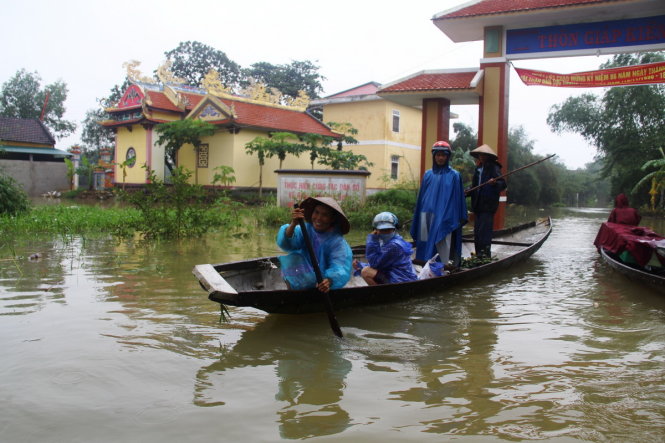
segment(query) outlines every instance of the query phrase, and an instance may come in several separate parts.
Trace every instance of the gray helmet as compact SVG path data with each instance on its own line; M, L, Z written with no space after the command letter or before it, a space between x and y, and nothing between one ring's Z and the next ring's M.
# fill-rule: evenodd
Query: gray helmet
M384 229L397 229L399 225L398 219L396 215L390 212L381 212L375 216L372 223L374 228L379 230Z

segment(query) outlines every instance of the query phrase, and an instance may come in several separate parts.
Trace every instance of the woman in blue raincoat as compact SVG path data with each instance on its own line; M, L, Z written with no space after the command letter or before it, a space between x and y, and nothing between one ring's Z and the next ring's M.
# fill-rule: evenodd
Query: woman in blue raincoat
M448 143L444 141L437 141L432 148L433 163L431 169L426 171L421 184L410 232L416 243L416 258L425 261L431 259L438 251L440 261L446 264L450 260L458 267L461 260L462 227L468 220L464 190L460 173L450 167L449 162L451 155L451 149Z
M299 207L293 209L291 222L282 226L279 231L276 240L279 247L290 254L279 257L283 277L289 288L298 290L316 287L320 291L326 293L331 289L338 289L343 287L350 279L352 267L352 252L348 244L342 236L350 231L350 225L344 213L338 203L330 197L308 197ZM299 223L304 218L306 228L323 277L322 282L317 284L316 277Z
M417 279L411 260L413 249L410 243L406 242L396 231L398 224L398 218L392 212L383 212L376 215L373 221L374 231L366 236L366 258L369 264L357 262L353 264L357 268L361 268L360 274L369 285L373 285L389 283L397 283L415 280Z

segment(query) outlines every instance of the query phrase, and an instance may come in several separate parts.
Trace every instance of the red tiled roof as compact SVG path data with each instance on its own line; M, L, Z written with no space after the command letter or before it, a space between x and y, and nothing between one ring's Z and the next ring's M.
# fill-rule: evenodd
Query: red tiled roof
M226 105L233 108L235 112L235 118L217 121L213 123L222 125L227 124L298 133L315 133L334 137L339 136L322 123L311 115L304 112L238 100L217 98ZM151 108L177 112L182 112L168 98L162 91L147 90L146 94L152 102ZM145 121L159 123L165 123L165 121L143 118L118 121L108 120L100 123L104 126L109 127L139 123ZM198 105L205 95L178 91L187 100L186 110L190 111Z
M0 117L0 140L8 142L16 142L42 144L53 146L55 145L55 140L41 120L35 119L28 119L5 117Z
M614 2L617 0L483 0L470 5L457 9L436 17L435 20L449 19L517 12L529 11L592 4L598 4Z
M233 107L236 116L232 122L238 125L298 133L314 133L335 137L339 135L330 130L325 125L309 114L304 112L246 102L227 99L220 99L226 106Z
M197 94L193 93L189 93L179 92L182 96L183 95L188 102L186 105L186 108L188 111L193 109L204 97L204 95Z
M376 82L369 82L367 83L326 97L326 99L346 97L375 94L381 85Z
M470 72L448 73L421 73L414 76L385 87L379 90L379 93L392 92L402 92L425 91L441 90L460 89L472 89L471 82L477 73L475 70Z
M150 99L151 103L150 107L168 111L181 112L181 110L172 102L168 98L163 92L147 90L146 94Z

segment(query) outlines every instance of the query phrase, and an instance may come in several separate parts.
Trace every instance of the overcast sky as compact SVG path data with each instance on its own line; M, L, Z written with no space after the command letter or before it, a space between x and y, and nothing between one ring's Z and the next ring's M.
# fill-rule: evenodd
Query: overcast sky
M407 2L400 0L339 0L335 2L317 2L309 0L197 1L135 1L118 0L111 2L64 0L25 0L3 2L0 39L3 43L0 83L4 83L21 68L41 74L42 86L62 79L69 87L66 118L75 121L79 128L87 110L97 106L96 99L107 96L110 89L124 80L123 62L135 59L141 62L140 70L147 76L165 60L164 52L173 49L182 41L199 41L225 52L230 59L245 67L261 61L277 64L287 64L294 60L310 60L320 66L325 96L371 81L388 83L424 69L445 69L477 67L482 56L481 42L454 43L431 22L432 15L466 2L458 0L418 0ZM563 102L568 96L589 92L602 93L602 89L590 90L525 86L511 69L509 127L523 126L539 154L556 153L568 168L577 168L592 160L596 151L578 136L570 134L559 136L551 132L545 122L550 106ZM518 67L568 73L597 69L608 57L576 57L572 58L521 61L513 62ZM463 122L477 129L477 106L453 107ZM79 141L79 134L58 141L56 148L65 149Z

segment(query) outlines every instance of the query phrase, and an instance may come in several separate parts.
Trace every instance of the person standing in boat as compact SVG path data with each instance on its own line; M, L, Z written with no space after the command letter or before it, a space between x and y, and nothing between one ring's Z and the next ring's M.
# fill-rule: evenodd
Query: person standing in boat
M449 162L452 152L449 144L444 141L437 141L432 148L433 163L431 169L426 171L421 184L410 232L416 243L416 258L425 261L429 260L438 252L440 261L446 265L450 259L455 266L459 266L461 259L462 227L467 221L467 209L461 177L458 171L450 167Z
M343 236L349 232L350 224L339 204L331 197L310 197L303 201L299 208L294 208L291 213L291 222L282 226L279 231L276 240L279 247L290 254L279 257L283 277L290 289L307 289L316 287L319 291L326 293L331 289L338 289L343 287L350 279L352 268L352 251ZM323 279L321 283L317 284L316 277L308 252L306 243L299 224L299 220L305 220L305 225L320 268Z
M628 199L626 195L621 193L616 196L614 208L610 214L607 222L636 226L640 224L641 216L636 209L630 207Z
M477 159L477 166L472 181L471 188L486 184L471 192L471 209L474 215L474 240L475 252L478 257L490 258L494 216L499 204L500 193L507 187L505 179L501 178L501 166L498 162L498 157L489 145L484 144L469 153Z
M362 267L360 274L369 285L412 281L417 279L411 260L413 249L410 243L406 242L396 231L399 223L396 215L390 212L381 212L374 217L373 222L374 230L366 237L366 257L369 265ZM362 266L356 260L354 267Z

